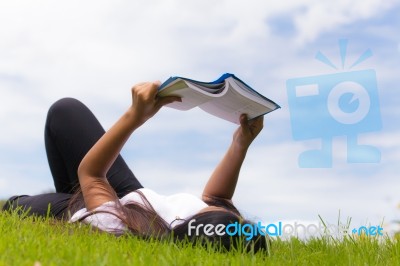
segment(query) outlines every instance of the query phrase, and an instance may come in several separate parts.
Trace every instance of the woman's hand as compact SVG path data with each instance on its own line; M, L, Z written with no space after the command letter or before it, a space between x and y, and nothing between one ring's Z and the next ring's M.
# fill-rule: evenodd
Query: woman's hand
M247 115L243 114L240 117L240 126L235 132L233 136L233 144L238 145L238 147L244 150L246 150L261 131L263 127L263 116L258 117L251 120L247 120Z
M131 109L133 113L135 121L141 124L145 123L148 119L155 115L160 109L164 105L171 103L175 101L181 101L181 98L176 96L158 97L157 95L160 82L148 82L140 83L136 85L131 89L132 93L132 104Z

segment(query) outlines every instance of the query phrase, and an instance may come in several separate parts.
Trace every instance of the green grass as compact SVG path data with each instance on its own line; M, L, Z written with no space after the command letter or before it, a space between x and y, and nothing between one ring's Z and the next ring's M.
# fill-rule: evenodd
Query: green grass
M170 242L148 241L141 240L134 237L122 237L118 238L108 234L92 231L89 226L59 222L52 219L40 219L29 217L22 219L16 215L0 212L0 265L53 265L400 265L400 244L398 240L393 240L386 237L378 239L373 237L347 238L340 241L335 241L327 239L316 239L306 242L294 238L288 241L274 240L269 255L261 254L244 254L240 252L219 253L210 248L195 247L188 244L179 245Z

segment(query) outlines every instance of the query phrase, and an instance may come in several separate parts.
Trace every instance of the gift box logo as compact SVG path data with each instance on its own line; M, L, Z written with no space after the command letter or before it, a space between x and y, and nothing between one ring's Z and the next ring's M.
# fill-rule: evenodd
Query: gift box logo
M327 168L332 167L332 139L336 136L347 136L347 163L380 163L381 156L380 151L375 147L368 145L359 145L358 140L359 134L377 131L381 130L382 126L380 113L377 83L375 71L371 69L367 70L351 71L352 68L372 56L372 52L368 49L350 66L349 70L331 74L290 79L287 82L287 89L293 139L300 140L321 139L321 148L316 150L309 150L300 154L298 159L299 167L304 168ZM339 45L342 62L342 69L344 71L347 45L347 40L339 40ZM315 58L332 67L338 69L329 59L319 51Z

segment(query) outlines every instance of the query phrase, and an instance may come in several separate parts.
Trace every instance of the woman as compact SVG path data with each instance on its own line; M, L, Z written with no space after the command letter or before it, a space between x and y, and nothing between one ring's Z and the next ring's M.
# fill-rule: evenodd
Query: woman
M240 117L240 126L233 135L233 141L226 154L211 176L204 189L201 199L189 194L182 193L166 197L142 186L119 154L123 146L133 132L159 111L162 106L182 99L174 96L159 98L157 94L159 83L146 82L135 85L132 89L132 104L126 112L106 133L93 114L81 103L75 99L65 98L53 104L48 113L45 130L45 141L47 156L57 192L31 196L15 196L10 198L3 208L5 210L21 210L33 215L44 216L51 215L59 219L68 219L72 222L78 221L90 224L101 230L118 235L129 233L146 238L150 237L161 238L170 235L179 240L186 239L203 243L212 242L229 249L244 244L247 249L260 250L267 250L267 242L265 237L259 235L248 241L241 235L230 236L222 231L205 230L204 225L209 224L216 226L221 223L226 226L233 223L248 224L233 205L231 199L234 193L240 169L248 148L263 127L263 116L248 122L246 115Z

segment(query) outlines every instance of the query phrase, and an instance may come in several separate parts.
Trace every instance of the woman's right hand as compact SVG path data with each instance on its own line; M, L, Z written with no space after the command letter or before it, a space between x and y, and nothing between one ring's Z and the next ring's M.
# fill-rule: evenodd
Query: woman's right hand
M247 115L243 114L240 117L240 126L235 132L233 138L233 144L238 146L237 147L244 151L246 151L250 145L257 136L261 131L263 128L263 116L258 117L250 120L247 119Z
M158 112L162 106L177 101L181 101L181 98L176 96L158 97L157 95L160 82L158 81L156 82L145 82L137 84L131 89L132 93L132 104L131 108L135 121L140 124L144 123Z

